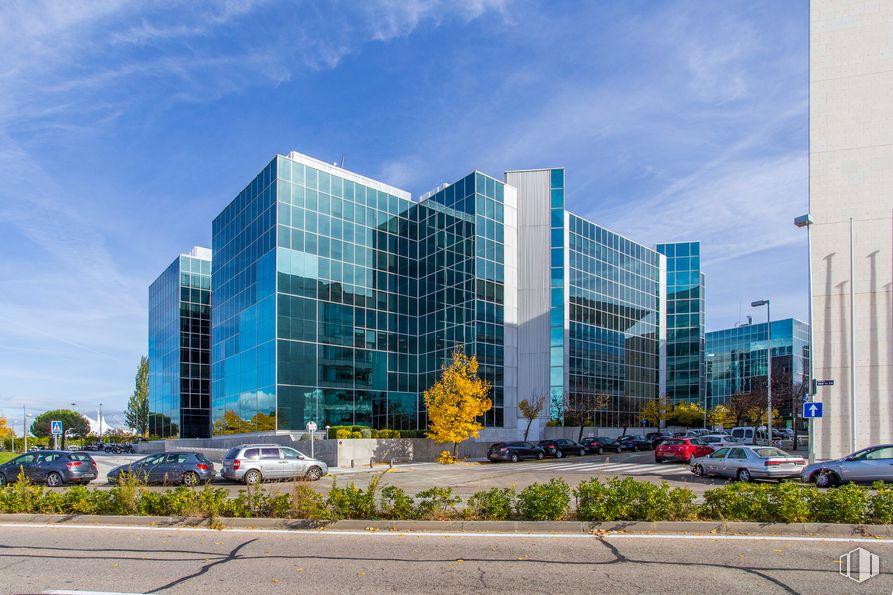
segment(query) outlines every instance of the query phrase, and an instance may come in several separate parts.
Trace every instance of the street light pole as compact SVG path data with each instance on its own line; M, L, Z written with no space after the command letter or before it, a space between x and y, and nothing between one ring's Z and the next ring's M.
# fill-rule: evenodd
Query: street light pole
M751 302L751 307L759 307L765 305L767 309L767 403L768 407L767 414L767 443L770 447L772 443L772 385L771 387L772 378L771 327L770 299Z
M808 334L809 357L808 366L808 378L807 397L811 402L814 398L815 391L814 364L815 355L813 343L813 310L812 303L813 299L812 288L811 245L811 226L815 221L809 213L794 219L794 224L799 228L806 228L807 232L808 288L808 321L809 325ZM813 418L808 418L808 463L815 463ZM794 449L797 450L797 444L794 444Z
M23 405L23 433L24 441L23 452L27 454L27 416L26 407L27 406Z

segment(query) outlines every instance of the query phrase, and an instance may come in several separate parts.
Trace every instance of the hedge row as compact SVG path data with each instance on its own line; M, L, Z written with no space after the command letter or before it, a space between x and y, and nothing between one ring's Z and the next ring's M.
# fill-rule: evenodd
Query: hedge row
M331 439L359 439L363 438L368 439L403 438L425 438L425 430L415 430L375 429L364 426L331 426L328 430L327 437Z
M824 491L792 483L770 484L735 483L706 491L703 504L696 504L692 490L627 478L602 482L594 477L573 489L561 478L528 486L519 492L508 488L493 488L475 493L464 504L451 488L433 487L412 496L392 484L379 489L382 474L377 474L366 489L335 484L323 495L305 483L297 483L291 493L267 493L262 486L242 490L232 498L226 489L207 486L200 488L181 487L156 493L130 479L107 491L80 486L54 492L28 482L24 477L0 490L0 513L35 513L186 516L214 519L221 517L260 517L319 520L358 519L423 519L520 520L648 521L717 520L721 521L862 523L893 524L893 487L878 482L870 490L852 484Z

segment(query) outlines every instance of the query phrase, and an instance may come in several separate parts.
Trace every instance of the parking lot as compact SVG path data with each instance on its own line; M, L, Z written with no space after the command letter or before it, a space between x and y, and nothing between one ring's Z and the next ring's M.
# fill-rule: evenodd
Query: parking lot
M394 484L412 494L434 486L452 487L457 494L465 498L477 491L493 487L514 487L519 490L533 483L547 481L553 477L562 477L573 486L594 476L603 480L613 477L632 477L657 483L664 481L674 487L687 487L699 494L712 487L724 484L727 480L712 478L700 478L693 475L686 464L674 463L655 464L653 451L616 454L572 456L561 459L550 458L540 461L533 460L516 463L493 463L485 461L472 461L446 466L435 463L416 463L389 467L385 465L372 468L333 468L327 476L311 485L318 490L325 493L336 480L340 486L353 481L359 487L365 487L375 474L386 472L381 485ZM115 466L138 460L142 455L117 455L102 453L91 453L96 461L100 478L91 485L102 488L107 487L106 473ZM215 487L225 487L235 494L245 486L223 480L219 476L214 482ZM294 482L273 482L264 485L270 491L291 491ZM161 486L152 486L156 490L165 489ZM215 462L215 467L219 470L220 464Z

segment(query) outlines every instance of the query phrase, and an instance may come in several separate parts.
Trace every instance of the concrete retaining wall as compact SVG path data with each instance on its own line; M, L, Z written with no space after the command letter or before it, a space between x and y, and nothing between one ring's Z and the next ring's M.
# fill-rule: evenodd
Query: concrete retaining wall
M372 462L377 463L394 461L398 463L434 461L442 450L451 450L451 445L438 443L425 439L323 439L314 441L313 455L332 467L368 466ZM220 463L228 449L242 444L261 443L288 446L310 455L311 449L310 440L294 440L291 434L248 437L244 435L205 439L161 440L136 444L137 452L143 454L181 450L200 452L213 462ZM485 457L489 442L466 441L459 445L458 457L472 459Z

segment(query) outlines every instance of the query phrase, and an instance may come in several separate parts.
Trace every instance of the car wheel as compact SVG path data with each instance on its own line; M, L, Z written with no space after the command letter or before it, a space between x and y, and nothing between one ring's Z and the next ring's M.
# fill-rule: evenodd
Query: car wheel
M307 471L306 478L311 481L315 481L319 480L322 476L322 471L320 467L314 466Z
M702 465L698 464L694 466L693 471L694 475L700 477L704 476L704 469Z
M835 473L826 470L822 470L813 475L813 480L818 488L826 488L833 487L839 483Z
M0 487L1 487L5 486L7 482L6 477L2 474L0 474Z
M662 463L663 463L664 459L660 457L655 457L655 463L659 464Z
M586 453L585 449L583 449L581 448L579 452L579 456L583 457Z
M249 470L245 475L243 479L246 485L256 485L262 481L262 477L261 473L257 470Z
M199 481L198 475L193 472L186 472L182 477L182 484L186 486L195 486Z
M749 482L753 479L750 473L747 469L740 469L737 473L737 479L742 482Z
M519 458L517 454L516 453L512 453L510 460L513 464L514 463L518 462Z
M538 452L536 456L537 460L541 460L544 459L545 456L543 452Z
M63 484L63 480L60 474L55 472L52 472L47 475L46 484L51 487L58 487Z
M558 459L562 458L564 456L562 451L559 448L557 451L556 449L555 457Z

